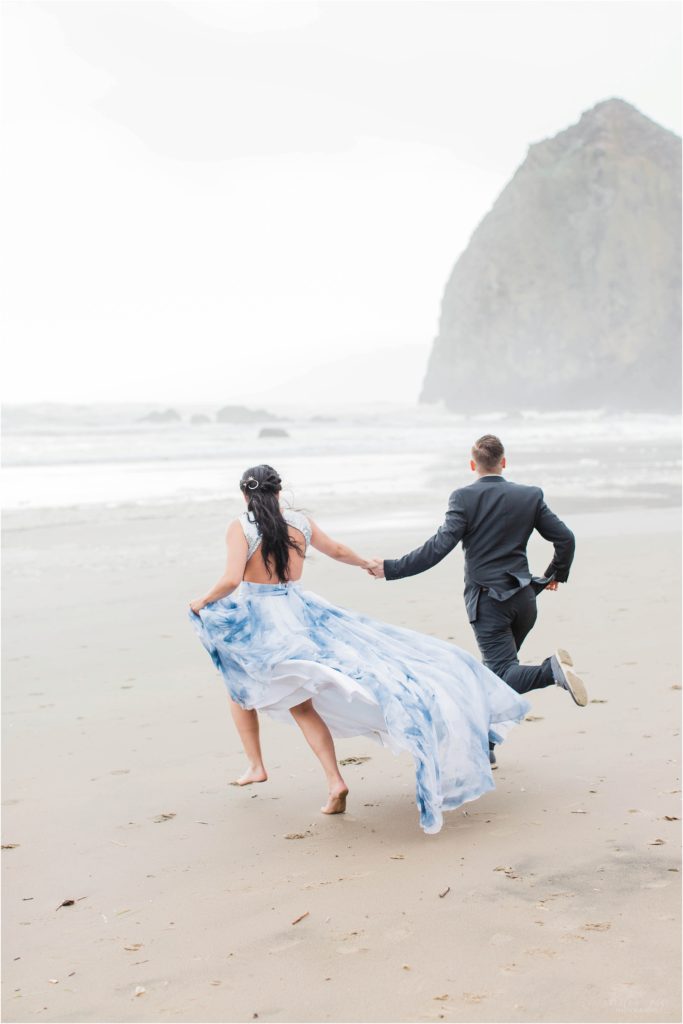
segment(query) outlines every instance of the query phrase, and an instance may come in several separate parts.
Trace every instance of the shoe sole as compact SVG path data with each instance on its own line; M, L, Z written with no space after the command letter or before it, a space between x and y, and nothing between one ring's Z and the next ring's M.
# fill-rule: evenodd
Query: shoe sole
M574 701L578 706L585 707L588 702L588 697L586 688L584 683L572 670L573 663L567 651L559 648L556 652L556 657L558 661L566 683L566 688Z
M587 706L588 700L587 691L583 682L576 674L569 669L565 670L563 665L564 674L571 695L577 705L583 707Z
M564 649L558 648L555 653L557 660L561 663L568 666L573 667L574 665L573 660L569 652Z

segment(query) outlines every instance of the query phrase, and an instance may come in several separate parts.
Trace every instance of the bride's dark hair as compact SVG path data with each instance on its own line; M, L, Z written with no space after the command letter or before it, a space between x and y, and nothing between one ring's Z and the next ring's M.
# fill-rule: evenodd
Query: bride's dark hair
M294 550L303 558L305 553L300 544L290 537L288 526L279 505L279 495L282 488L281 478L271 466L263 464L248 469L244 472L240 481L240 489L248 497L247 512L250 520L257 525L261 538L262 557L269 577L273 577L273 569L278 580L285 581L289 580L289 550Z

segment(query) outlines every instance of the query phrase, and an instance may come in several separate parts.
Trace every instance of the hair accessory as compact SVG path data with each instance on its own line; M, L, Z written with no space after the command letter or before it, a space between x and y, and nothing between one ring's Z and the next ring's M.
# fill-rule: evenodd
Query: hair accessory
M245 481L247 489L252 490L250 491L256 490L259 486L259 482L253 477L248 477L246 481Z

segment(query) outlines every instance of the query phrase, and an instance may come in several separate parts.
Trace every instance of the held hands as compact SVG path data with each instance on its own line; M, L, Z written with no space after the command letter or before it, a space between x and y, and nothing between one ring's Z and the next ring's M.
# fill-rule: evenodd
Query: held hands
M385 579L384 568L384 563L382 559L376 557L369 560L362 566L374 579Z
M364 562L361 567L370 575L376 579L385 579L384 566L384 561L377 556ZM545 586L544 590L554 592L558 591L559 587L559 581L553 580Z

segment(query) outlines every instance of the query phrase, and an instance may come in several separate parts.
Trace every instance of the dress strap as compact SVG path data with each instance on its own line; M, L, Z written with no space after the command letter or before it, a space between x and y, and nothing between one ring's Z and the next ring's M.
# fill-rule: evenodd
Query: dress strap
M257 525L250 517L248 512L245 512L240 515L239 520L246 538L248 545L248 549L247 560L251 558L261 541L260 534Z
M296 510L288 509L283 509L283 516L288 524L299 531L304 535L306 546L310 544L312 532L309 520L304 514Z
M251 558L261 542L261 537L257 525L250 517L249 512L245 512L240 515L239 520L248 544L247 561ZM300 531L304 536L307 547L310 543L312 532L309 520L303 513L289 509L283 509L283 516L287 524Z

